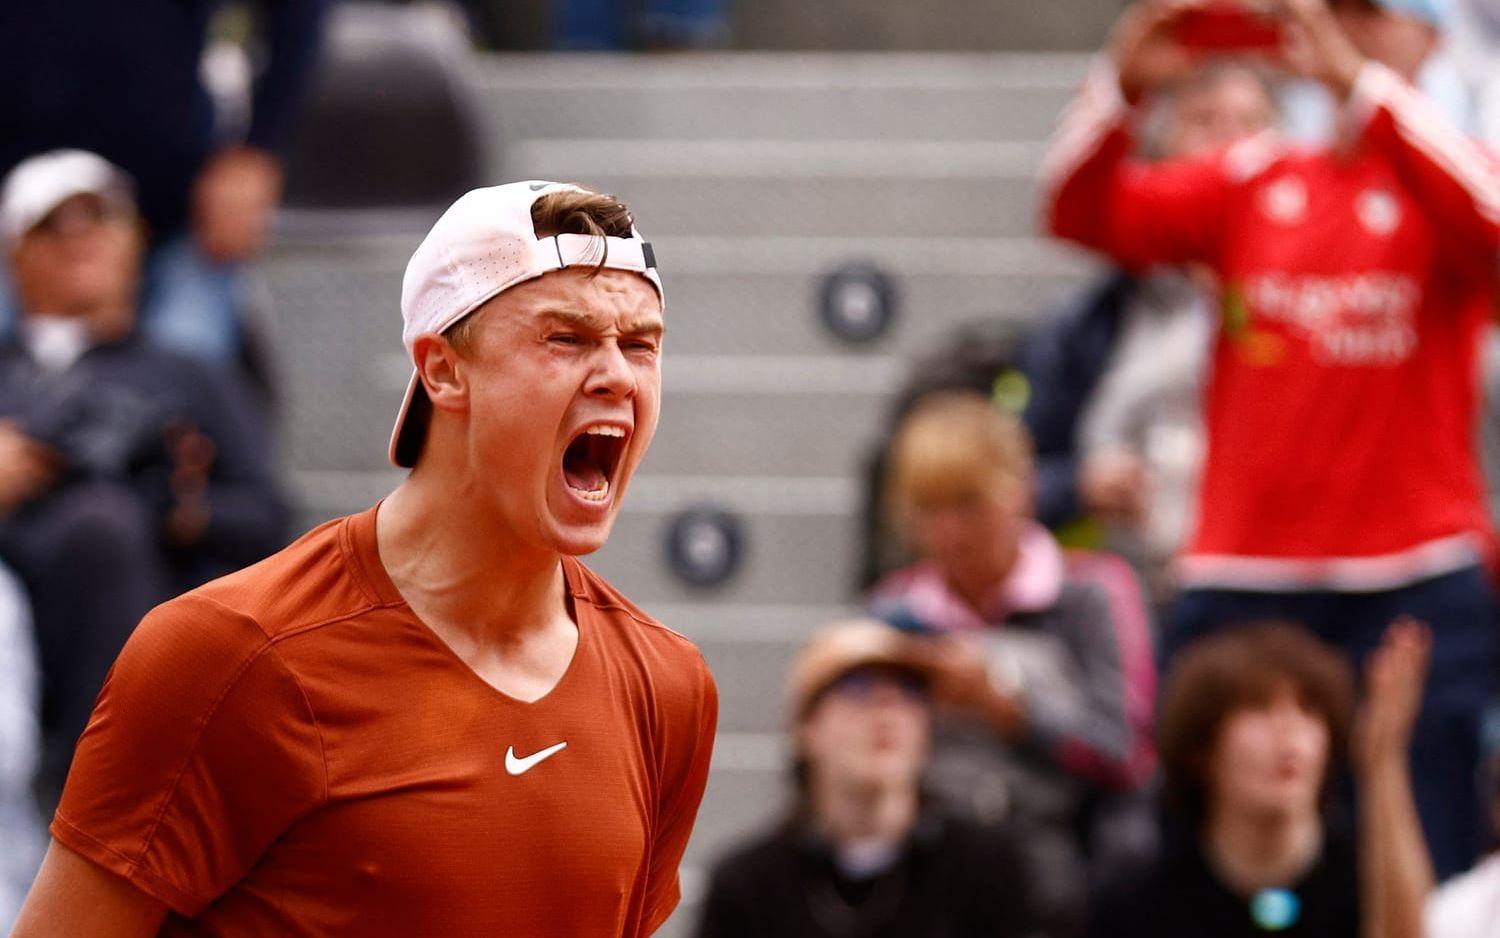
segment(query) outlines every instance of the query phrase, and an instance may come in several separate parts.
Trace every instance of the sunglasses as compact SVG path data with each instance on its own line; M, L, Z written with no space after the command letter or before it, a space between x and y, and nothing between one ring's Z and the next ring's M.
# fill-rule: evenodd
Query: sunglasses
M871 699L880 689L894 687L906 698L913 701L927 701L929 694L929 683L924 676L914 671L901 668L870 666L862 666L846 672L829 685L828 691L859 701Z

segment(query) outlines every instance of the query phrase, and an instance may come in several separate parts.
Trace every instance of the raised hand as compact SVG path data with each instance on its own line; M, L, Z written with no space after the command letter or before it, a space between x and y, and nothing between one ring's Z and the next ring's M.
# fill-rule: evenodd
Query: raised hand
M1183 77L1192 69L1194 62L1193 54L1177 41L1172 30L1175 21L1184 9L1201 4L1202 0L1139 0L1124 11L1116 23L1108 43L1108 51L1118 70L1121 90L1128 101L1135 103L1148 93Z
M1428 627L1411 617L1403 616L1390 625L1379 648L1371 654L1366 664L1366 695L1356 728L1355 757L1360 768L1367 771L1391 764L1402 765L1407 758L1415 722L1420 711L1431 652L1431 636Z
M1277 0L1284 23L1286 40L1281 51L1281 62L1289 71L1323 82L1341 98L1348 96L1366 60L1345 33L1329 9L1325 0Z

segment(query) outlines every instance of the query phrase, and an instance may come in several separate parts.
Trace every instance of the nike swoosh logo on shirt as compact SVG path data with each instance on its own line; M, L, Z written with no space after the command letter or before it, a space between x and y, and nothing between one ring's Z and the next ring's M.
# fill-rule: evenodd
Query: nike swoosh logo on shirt
M566 747L568 742L564 741L523 758L517 758L512 747L508 747L505 756L505 766L508 773L513 776L518 776L525 773L538 764Z

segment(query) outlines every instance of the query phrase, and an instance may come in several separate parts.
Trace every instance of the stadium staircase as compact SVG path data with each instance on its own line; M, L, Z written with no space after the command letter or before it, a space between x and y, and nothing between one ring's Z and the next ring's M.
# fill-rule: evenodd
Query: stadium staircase
M669 295L662 426L606 548L588 561L651 613L698 642L720 682L722 717L712 779L684 870L685 905L662 935L686 935L708 864L740 834L774 816L786 803L781 680L794 649L813 626L852 609L862 462L884 425L889 397L911 359L958 324L985 317L1028 318L1087 272L1085 260L1034 237L1034 177L1045 137L1085 67L1080 56L1013 54L775 54L631 58L510 55L482 60L477 78L485 128L498 159L493 179L572 179L624 197L654 244ZM264 265L279 324L284 394L281 456L309 524L370 505L400 479L384 462L384 442L410 368L399 346L398 298L403 264L434 215L427 213L336 235L284 236ZM743 519L742 568L722 587L689 587L674 577L664 556L664 530L676 512L700 504L718 505ZM886 336L863 346L848 345L825 329L817 313L823 276L841 263L874 262L893 278L899 293L899 314Z

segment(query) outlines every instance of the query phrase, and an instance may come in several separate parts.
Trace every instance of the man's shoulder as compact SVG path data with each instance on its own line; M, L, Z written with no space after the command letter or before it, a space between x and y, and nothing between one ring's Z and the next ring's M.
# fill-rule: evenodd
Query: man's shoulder
M695 644L683 634L664 624L638 606L605 579L574 558L569 558L564 562L572 565L577 574L573 586L574 598L587 602L614 626L613 634L675 660L698 660L701 656Z
M329 622L348 618L381 605L354 568L347 543L349 518L338 518L313 528L293 543L258 562L203 585L158 607L149 617L192 630L229 622L250 623L261 640L272 643Z

